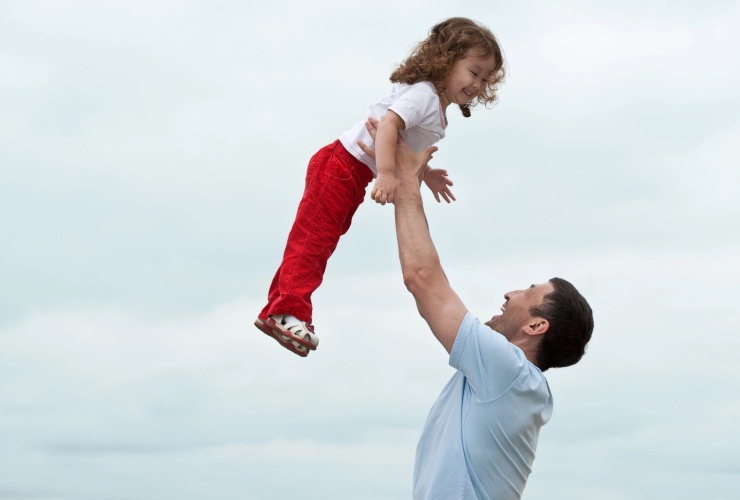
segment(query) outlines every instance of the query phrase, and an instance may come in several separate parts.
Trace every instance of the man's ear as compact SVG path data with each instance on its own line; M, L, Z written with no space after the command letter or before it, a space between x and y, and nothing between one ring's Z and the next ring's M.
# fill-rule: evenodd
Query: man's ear
M543 318L539 317L535 317L530 320L527 326L527 333L531 335L542 335L546 333L549 328L549 321Z

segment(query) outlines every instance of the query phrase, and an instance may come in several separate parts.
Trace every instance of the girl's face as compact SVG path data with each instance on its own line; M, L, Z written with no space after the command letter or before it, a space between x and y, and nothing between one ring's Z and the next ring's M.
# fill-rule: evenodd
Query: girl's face
M494 55L485 55L481 49L471 48L466 52L464 57L453 64L451 72L445 84L445 91L439 96L444 108L452 104L465 104L473 100L481 94L495 69L496 63Z

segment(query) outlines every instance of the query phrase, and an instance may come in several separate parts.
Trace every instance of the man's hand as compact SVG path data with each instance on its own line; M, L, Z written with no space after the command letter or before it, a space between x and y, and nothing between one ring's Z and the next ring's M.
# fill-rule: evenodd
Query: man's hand
M442 169L427 168L423 176L423 179L427 186L433 194L437 202L441 202L440 194L448 204L456 199L448 187L453 185L453 182L449 179L447 171Z
M399 135L395 154L397 171L395 173L399 181L403 181L404 179L415 178L420 185L421 177L425 171L425 168L432 155L439 149L435 146L431 146L418 153L413 152L408 146L403 138ZM366 122L365 126L372 138L375 139L378 124L377 120L371 117ZM359 146L369 157L375 158L375 152L361 141L357 141Z

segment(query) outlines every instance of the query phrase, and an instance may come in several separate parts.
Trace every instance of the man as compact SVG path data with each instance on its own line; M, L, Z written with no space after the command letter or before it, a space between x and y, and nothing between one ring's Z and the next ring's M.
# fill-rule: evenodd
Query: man
M592 311L587 302L569 282L558 278L505 294L501 313L483 324L469 312L447 281L429 232L422 204L418 175L436 148L431 148L416 154L399 139L396 156L399 185L394 201L397 236L404 283L415 298L418 309L433 333L450 355L449 362L457 371L443 390L430 412L417 448L414 476L414 499L520 499L533 463L540 427L549 420L553 406L552 397L543 372L552 367L568 366L580 361L593 329ZM372 133L375 122L366 124Z

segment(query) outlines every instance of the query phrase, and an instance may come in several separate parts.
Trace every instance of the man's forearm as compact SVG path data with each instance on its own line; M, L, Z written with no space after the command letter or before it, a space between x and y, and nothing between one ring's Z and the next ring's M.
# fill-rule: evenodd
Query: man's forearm
M422 283L430 279L435 272L443 274L440 263L438 254L431 238L419 188L418 180L407 176L401 180L395 203L395 219L400 261L405 283L413 294L416 286L423 286Z
M449 353L452 349L461 323L467 311L464 305L449 284L441 266L437 251L432 241L423 207L420 191L419 175L431 157L432 148L426 150L424 154L413 154L402 141L398 146L396 159L399 185L396 191L395 218L400 260L403 274L404 283L413 296L420 314L426 320L435 336Z

